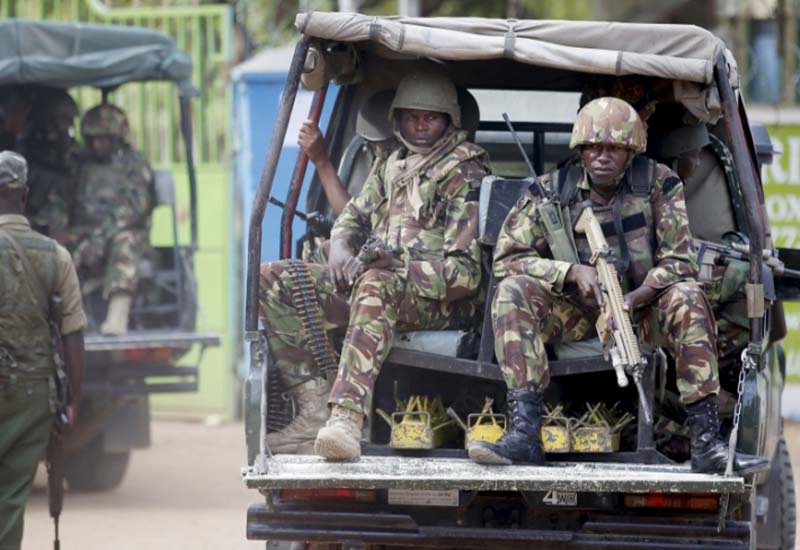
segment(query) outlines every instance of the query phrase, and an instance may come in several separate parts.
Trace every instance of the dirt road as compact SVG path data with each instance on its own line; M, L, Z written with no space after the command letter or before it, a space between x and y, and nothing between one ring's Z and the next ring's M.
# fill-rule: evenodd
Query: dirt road
M243 425L236 423L213 428L197 423L157 421L153 425L153 445L149 450L134 452L126 479L116 491L92 495L68 493L61 525L62 548L86 550L153 550L160 549L223 550L243 550L264 549L263 543L245 541L245 510L250 502L257 500L252 491L246 490L239 477L239 467L245 463ZM45 480L41 470L27 511L23 550L39 550L52 548L52 522L48 515Z
M218 427L208 427L203 424L159 421L153 424L153 448L134 454L128 475L122 486L114 492L92 495L68 493L61 525L62 547L66 549L97 550L149 550L183 548L195 550L242 550L263 549L263 543L245 541L245 507L257 497L244 488L239 478L239 468L244 462L244 439L241 424L229 424ZM40 475L27 511L23 550L40 550L52 547L52 524L48 516L44 477ZM795 466L796 487L800 476L800 424L786 424L786 433Z

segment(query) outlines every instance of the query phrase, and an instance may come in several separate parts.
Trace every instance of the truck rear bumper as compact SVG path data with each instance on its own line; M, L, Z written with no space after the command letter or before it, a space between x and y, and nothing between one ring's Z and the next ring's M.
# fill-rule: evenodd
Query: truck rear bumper
M444 459L440 458L363 456L359 462L330 462L316 456L296 455L276 455L242 472L247 487L262 491L287 488L293 489L343 488L366 489L384 489L391 488L408 489L423 488L431 490L528 491L622 492L643 493L655 492L678 493L746 493L748 489L743 478L692 473L687 465L660 465L601 463L570 463L550 462L545 466L484 466L463 458Z
M484 548L501 543L506 548L529 548L535 542L537 550L617 549L634 550L676 550L681 549L728 550L749 548L750 523L727 521L726 528L719 532L714 521L673 521L650 518L589 519L578 531L565 531L518 528L484 528L449 526L419 526L410 515L390 513L366 513L303 511L269 511L264 503L249 506L247 517L247 538L251 540L287 540L337 542L354 541L370 544L471 548Z

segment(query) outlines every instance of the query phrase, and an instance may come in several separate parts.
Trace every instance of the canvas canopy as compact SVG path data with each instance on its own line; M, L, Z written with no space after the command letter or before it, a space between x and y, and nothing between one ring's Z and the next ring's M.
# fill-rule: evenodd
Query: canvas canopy
M163 80L174 81L185 96L195 92L190 80L192 72L192 59L180 50L173 39L159 32L136 27L75 23L63 23L10 19L0 21L0 85L17 84L43 84L56 87L90 86L104 88L112 88L131 81Z
M455 61L509 59L526 64L583 73L609 75L638 75L672 80L675 98L702 120L715 122L720 116L719 94L714 83L714 65L721 55L727 60L732 87L738 88L738 74L732 57L721 40L710 32L695 26L596 22L487 19L479 18L431 18L379 17L347 13L310 12L297 15L296 28L307 36L342 42L373 42L399 55Z

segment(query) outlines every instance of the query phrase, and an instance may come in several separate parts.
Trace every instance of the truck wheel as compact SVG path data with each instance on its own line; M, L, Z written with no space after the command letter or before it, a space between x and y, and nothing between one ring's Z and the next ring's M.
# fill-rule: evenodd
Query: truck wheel
M791 550L795 548L796 526L796 499L793 474L790 456L784 438L781 437L776 448L771 469L768 480L770 501L774 498L776 502L770 502L770 516L766 528L779 538L777 541L772 537L770 548L777 548L781 550ZM777 542L777 546L772 546ZM758 548L763 548L757 544Z
M780 517L781 543L779 547L782 550L790 550L795 548L796 526L796 500L794 479L790 455L784 438L781 436L776 453L781 482L779 495L780 501Z
M127 469L130 457L130 451L118 452L107 452L103 450L101 435L91 440L88 444L67 456L65 464L65 477L71 490L82 492L98 492L111 490L119 486L123 479Z

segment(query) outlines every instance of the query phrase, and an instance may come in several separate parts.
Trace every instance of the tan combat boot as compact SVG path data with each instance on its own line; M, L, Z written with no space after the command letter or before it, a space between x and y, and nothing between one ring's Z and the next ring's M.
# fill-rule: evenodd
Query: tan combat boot
M130 309L132 300L132 295L125 293L116 293L111 296L108 307L107 316L100 328L101 334L108 335L121 336L127 334Z
M314 448L316 454L327 459L338 460L356 461L360 459L361 451L360 441L364 418L363 414L335 404L332 409L331 416L324 428L320 430L317 436Z
M311 454L313 450L313 443L317 433L324 425L329 416L329 408L327 403L333 383L323 377L305 382L290 389L289 393L294 400L299 412L291 422L281 430L267 434L267 443L272 453L302 454Z

